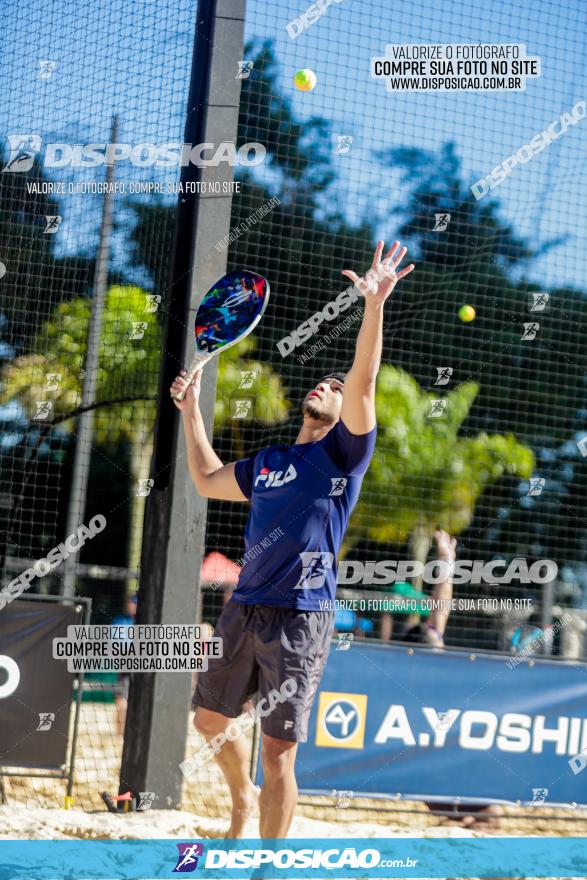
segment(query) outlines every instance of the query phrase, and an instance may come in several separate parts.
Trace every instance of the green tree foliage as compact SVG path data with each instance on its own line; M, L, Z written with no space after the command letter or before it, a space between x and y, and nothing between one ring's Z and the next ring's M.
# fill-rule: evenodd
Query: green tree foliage
M132 483L131 543L129 564L134 567L138 562L144 510L144 497L137 495L138 481L148 479L152 446L152 435L155 416L154 392L157 384L162 338L159 324L154 313L145 310L147 300L145 292L138 287L114 286L107 290L100 341L96 402L103 403L93 413L94 443L103 447L113 456L122 443L130 444L130 476ZM56 307L50 319L41 328L32 348L35 353L19 357L4 370L2 396L4 401L17 397L32 418L39 400L52 401L54 417L72 414L82 403L83 371L86 355L92 303L88 297L79 297ZM143 338L133 339L133 326L140 323L144 326ZM55 390L47 390L49 374L57 377ZM75 431L75 417L62 423L67 430ZM109 403L122 398L143 398L115 404Z
M410 242L418 270L398 287L386 310L384 362L402 367L404 372L383 368L378 389L380 436L375 462L365 480L361 504L353 516L349 541L367 537L372 541L404 541L423 527L427 534L439 518L458 533L470 524L483 493L494 488L503 474L510 488L531 471L532 455L511 434L527 437L528 419L519 412L537 405L541 375L537 376L533 400L515 402L505 380L515 361L520 387L524 387L519 359L532 356L520 339L521 322L527 317L527 291L539 287L514 283L510 278L533 258L533 252L500 217L492 201L476 201L461 179L455 148L448 144L439 155L398 148L379 157L409 188L408 200L400 207L388 204L384 218L371 213L362 223L351 223L334 193L333 139L327 123L319 118L297 119L289 98L278 88L279 65L270 44L250 43L245 56L254 63L252 75L242 83L237 144L259 141L267 147L268 177L248 169L234 169L243 191L234 195L231 229L245 223L246 230L228 249L228 269L246 265L269 277L273 294L259 334L256 358L280 371L292 399L300 398L311 382L329 368L351 366L356 325L305 365L300 365L295 354L282 360L275 343L347 286L340 269L351 266L361 270L370 266L373 244L385 224L389 226L388 240L398 232ZM220 384L216 404L216 445L224 461L238 457L276 439L251 425L249 432L226 420L227 398ZM418 387L430 388L437 376L436 366L453 365L455 373L448 420L425 420L428 397ZM140 213L134 241L147 241L149 227L172 222L174 209L146 206ZM478 317L472 326L462 324L455 313L465 301L477 304ZM258 222L246 228L246 219L275 195L281 202ZM450 211L452 218L447 233L432 232L435 212ZM403 455L395 459L398 443L394 429L410 433ZM280 441L292 440L298 424L292 419ZM442 465L449 459L449 449L454 454L441 481ZM235 532L239 532L240 514L232 514ZM396 424L395 407L404 408ZM211 506L213 523L218 515L215 506Z
M534 449L535 475L547 479L542 495L528 498L528 484L509 474L487 486L477 500L474 520L461 534L471 555L481 559L497 555L526 555L529 559L547 557L575 566L586 559L585 544L581 537L585 520L584 487L587 463L580 457L573 439L584 430L584 399L582 378L587 370L587 354L581 329L587 324L587 298L584 292L561 285L553 288L526 279L538 259L560 242L550 241L529 246L500 215L500 205L490 197L477 201L463 179L454 145L449 144L436 153L398 147L381 154L380 158L396 174L409 193L407 200L394 208L394 217L402 220L398 233L415 249L417 269L391 303L384 357L411 373L423 387L432 388L438 366L453 366L453 382L459 383L473 377L480 387L461 435L511 433ZM529 293L542 290L550 294L550 310L544 313L529 313ZM463 325L455 315L464 302L475 305L477 320ZM533 341L522 340L523 324L535 320L541 325ZM449 213L451 220L445 232L434 231L434 214Z
M448 143L437 154L415 149L396 148L381 154L382 161L398 172L411 191L406 203L394 210L404 218L398 234L409 242L415 252L417 269L390 306L390 331L386 353L394 363L412 373L423 386L430 386L436 375L435 366L454 366L456 381L476 376L481 387L468 424L470 430L511 431L533 445L558 446L576 426L583 391L577 377L587 370L587 352L577 329L587 323L587 300L582 292L561 288L550 290L551 308L547 314L529 313L529 292L546 289L523 279L533 261L558 243L551 241L531 249L499 215L499 205L491 199L476 200L462 179L454 145ZM475 306L478 318L469 325L457 320L458 308L466 302ZM524 323L536 321L541 325L535 340L522 340ZM450 222L445 232L434 231L434 214L450 213Z
M251 357L257 346L256 338L250 336L220 355L214 407L214 425L219 431L228 426L235 427L231 402L234 398L247 396L247 389L240 390L243 372L251 372L254 376L252 392L255 400L254 413L241 421L256 421L266 425L278 424L286 419L290 405L284 393L279 376L268 366Z
M101 333L96 402L102 404L93 411L94 441L112 456L121 443L129 443L133 501L130 559L130 566L138 565L145 497L135 495L138 481L148 479L151 458L163 332L155 313L145 310L148 295L139 287L113 286L107 292ZM18 398L31 418L40 400L52 401L54 417L68 416L80 407L92 300L80 298L56 306L50 320L42 326L32 348L37 353L21 356L7 366L4 372L0 403ZM281 421L286 417L288 407L278 378L267 365L261 364L251 357L255 344L253 339L247 339L220 357L216 406L217 421L220 427L231 421L230 399L246 393L238 390L243 369L256 375L256 410L238 423L252 419L271 424ZM47 390L49 374L58 377L55 390ZM133 328L139 323L143 326L141 339L133 339ZM75 417L62 423L66 430L75 431Z
M2 398L6 401L17 395L31 416L38 400L52 400L54 415L59 416L75 411L80 405L91 309L91 298L79 297L56 307L50 319L40 329L32 348L35 353L19 357L5 369ZM162 337L160 328L154 314L145 311L146 293L138 287L114 286L107 291L101 336L96 400L106 402L123 397L153 397L158 377ZM155 404L152 400L99 407L94 414L95 442L113 448L122 440L141 443L151 430L155 412ZM140 322L146 324L143 338L132 339L133 324ZM46 391L48 373L60 376L56 390Z
M347 544L365 537L381 543L403 543L412 536L428 550L429 539L435 528L443 528L456 535L471 524L476 503L483 490L506 474L526 479L532 472L534 461L532 452L512 436L479 434L471 437L461 436L461 430L478 392L476 383L466 382L446 395L444 412L438 417L430 417L433 402L439 396L421 390L416 381L402 370L384 365L379 374L376 400L378 428L378 439L372 463L365 477L359 502L347 538ZM423 552L418 548L415 557L422 561Z
M252 42L244 55L254 62L252 75L242 83L237 145L257 140L268 148L265 172L235 168L243 192L234 194L231 228L235 228L275 195L281 203L237 238L228 251L228 269L246 265L269 277L273 293L258 338L253 360L280 373L292 399L298 398L326 368L350 366L356 326L303 366L294 354L282 361L275 343L347 286L339 274L342 267L368 268L375 238L399 236L408 242L418 269L398 287L386 311L384 362L402 369L391 383L389 371L382 371L378 396L380 439L372 472L378 479L365 478L364 495L379 513L373 530L361 524L367 505L361 504L353 519L354 534L382 541L400 540L440 520L486 551L508 547L518 554L530 551L528 518L520 502L519 479L528 477L532 458L522 442L532 446L540 464L541 449L555 450L579 428L582 387L577 376L584 374L587 356L578 329L587 322L585 294L563 287L551 290L551 309L534 341L522 341L522 324L529 320L528 293L545 288L525 279L533 265L555 242L531 247L501 215L499 205L489 197L477 202L463 179L455 146L450 143L435 153L397 146L378 155L386 174L394 174L407 198L386 204L379 194L364 222L352 223L336 193L331 131L324 119L297 119L290 99L278 87L279 66L271 44ZM229 419L229 402L237 390L237 351L222 355L215 408L217 446L223 460L240 456L275 438L261 428L283 422L287 405L277 402L278 380L263 375L255 423ZM130 235L134 250L133 266L148 270L154 292L166 296L175 206L162 202L131 202L137 221ZM453 366L447 421L424 419L425 391L432 391L439 366ZM554 481L550 506L534 501L534 535L552 531L553 505L562 511L565 480ZM409 460L400 456L393 432L400 429L417 432L408 442ZM467 325L457 319L457 310L466 302L477 309L477 320ZM443 232L434 231L434 213L451 213L450 226ZM566 524L568 553L578 552L567 536L577 532L575 507ZM164 251L152 247L154 231L169 244ZM292 439L297 426L292 419L280 440ZM390 411L405 408L395 427ZM399 474L392 464L396 452L403 469ZM391 452L383 456L381 444L389 442ZM446 478L440 479L441 461L446 465Z
M371 257L373 232L368 223L353 226L340 210L337 200L324 197L335 177L332 167L332 139L326 123L318 118L300 121L296 118L289 99L280 93L276 83L278 64L271 45L250 43L244 55L255 63L253 76L242 83L237 140L237 145L258 141L266 146L271 183L261 182L254 172L239 167L234 170L243 190L233 196L231 228L236 228L273 197L279 198L279 204L259 221L251 225L229 248L227 270L247 266L270 279L272 295L257 338L256 360L279 371L293 398L299 399L317 374L332 368L334 358L338 366L349 366L350 343L357 331L352 329L341 336L336 354L332 348L321 353L304 369L293 356L283 361L275 343L307 317L339 293L349 283L340 275L344 264L368 265ZM167 239L173 227L176 207L151 201L147 204L129 203L138 221L131 233L138 265L148 269L155 282L154 291L167 295L168 263L160 261L155 275L150 248L153 229L164 230ZM233 431L225 431L222 440L222 456L229 458L238 453L242 446L240 436L234 448L231 442Z

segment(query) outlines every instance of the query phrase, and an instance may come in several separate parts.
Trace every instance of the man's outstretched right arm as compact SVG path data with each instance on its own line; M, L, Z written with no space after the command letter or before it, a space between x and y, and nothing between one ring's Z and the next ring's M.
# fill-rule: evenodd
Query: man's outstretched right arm
M174 400L176 406L181 411L187 449L189 471L198 492L202 497L230 501L243 501L248 500L241 490L236 479L234 462L224 465L214 451L207 437L203 420L199 406L199 400L202 370L199 370L183 401ZM172 393L185 389L187 384L182 375L176 378L171 388Z

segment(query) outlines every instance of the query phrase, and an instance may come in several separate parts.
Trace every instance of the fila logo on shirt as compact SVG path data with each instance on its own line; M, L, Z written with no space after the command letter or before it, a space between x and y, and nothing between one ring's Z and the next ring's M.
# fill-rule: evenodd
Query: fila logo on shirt
M287 469L284 476L283 471L274 471L267 468L262 468L255 481L255 488L261 484L265 488L275 488L280 487L293 480L298 476L294 466L290 464Z

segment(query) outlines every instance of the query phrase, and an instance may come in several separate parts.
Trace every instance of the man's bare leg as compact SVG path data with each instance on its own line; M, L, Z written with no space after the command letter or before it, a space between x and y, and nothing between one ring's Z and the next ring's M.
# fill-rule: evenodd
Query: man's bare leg
M297 743L282 740L263 734L262 741L262 759L264 778L260 799L260 837L267 839L279 839L287 836L293 817L297 801L298 792L294 769L297 750Z
M249 747L245 736L239 736L234 741L226 740L215 756L216 761L221 768L231 793L232 803L232 811L231 822L226 837L230 839L243 837L246 822L258 805L259 793L249 776ZM194 727L209 741L215 736L223 732L234 719L228 718L218 713L198 706L194 719Z

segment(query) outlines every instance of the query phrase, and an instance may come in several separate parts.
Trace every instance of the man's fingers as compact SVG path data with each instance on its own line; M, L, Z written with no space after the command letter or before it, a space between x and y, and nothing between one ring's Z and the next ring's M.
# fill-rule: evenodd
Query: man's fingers
M381 256L383 249L384 243L381 239L377 244L374 253L372 264L372 268L376 269L379 265L381 260Z
M387 253L384 258L384 261L387 261L392 260L394 255L396 251L399 246L399 241L395 240Z
M403 246L400 250L395 256L392 262L395 269L398 266L407 252L407 247Z
M189 386L185 379L181 376L177 376L173 382L170 390L170 394L182 392ZM181 372L185 374L185 370Z
M412 264L396 273L396 269L407 252L407 247L402 247L398 252L399 241L394 241L382 262L383 241L379 241L375 250L371 268L379 271L381 264L388 274L395 275L394 283L400 280L411 272L416 267ZM354 284L360 288L373 287L372 278L368 273L363 279L352 270L342 270L342 274L351 280Z
M170 391L172 395L179 392L186 393L190 386L194 386L196 391L197 392L201 383L202 370L198 370L190 383L186 379L187 371L182 370L180 375L177 376L171 386Z
M397 273L396 277L398 281L400 280L411 272L412 272L415 267L414 263L406 267L399 272Z

